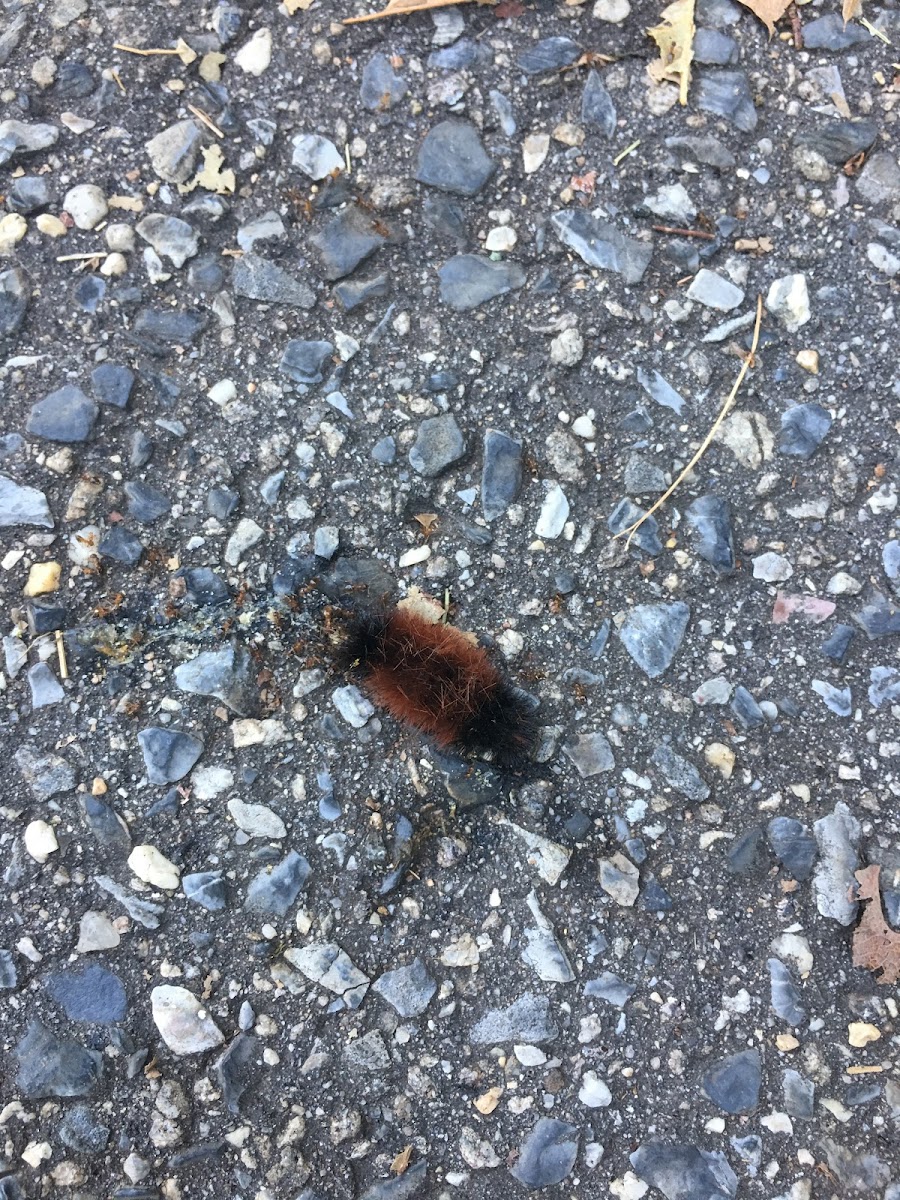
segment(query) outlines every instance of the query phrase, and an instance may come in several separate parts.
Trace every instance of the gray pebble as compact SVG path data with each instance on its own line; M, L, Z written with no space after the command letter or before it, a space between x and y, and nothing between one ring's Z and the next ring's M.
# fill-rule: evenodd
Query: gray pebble
M334 348L332 342L292 340L287 343L279 364L279 370L298 384L311 384L321 382L324 378L326 366L330 361Z
M698 554L721 575L732 573L735 567L735 555L730 506L726 500L713 495L705 495L694 500L685 511L686 521L696 534L696 547Z
M200 127L194 120L182 120L164 129L145 144L153 169L158 176L167 182L177 184L186 182L194 170L203 140Z
M619 534L630 528L645 515L645 511L626 497L618 502L607 520L607 527L612 534ZM631 543L652 556L660 554L663 548L658 529L658 524L654 516L648 516L634 534Z
M682 642L690 616L690 608L682 602L637 605L629 612L619 631L619 637L631 657L650 678L655 678L663 673L671 664Z
M418 428L415 441L409 453L409 462L415 472L427 478L435 477L465 455L465 439L452 413L424 419Z
M246 253L234 263L232 275L232 286L236 294L254 300L308 309L314 306L316 301L315 293L308 284L298 279L279 266L256 254Z
M90 436L99 412L97 405L76 386L67 384L56 391L49 394L31 408L26 427L28 432L47 439L67 443L85 442Z
M495 1045L506 1042L524 1042L535 1044L554 1040L558 1034L558 1028L551 1015L548 997L527 992L505 1008L489 1010L476 1024L470 1033L471 1041L477 1045Z
M98 402L116 408L123 409L127 406L135 380L134 373L128 368L105 362L94 369L91 374L92 389Z
M427 1007L437 989L437 985L430 975L421 959L417 958L410 964L384 973L373 983L373 989L397 1011L401 1017L408 1018L420 1015Z
M636 984L629 983L618 976L608 971L603 971L599 977L586 983L584 989L584 995L599 998L616 1007L622 1008L636 991Z
M222 870L192 873L182 876L181 883L185 896L190 900L211 912L221 911L226 908L227 895Z
M441 300L457 311L467 311L525 285L526 276L522 267L508 260L495 262L480 255L462 254L448 259L438 270Z
M27 677L31 691L32 707L37 709L59 703L65 699L65 691L55 677L47 663L41 662L28 668Z
M826 409L815 403L796 404L781 415L781 429L777 448L779 453L804 459L809 459L821 443L831 426L832 418Z
M489 428L484 435L483 465L481 483L481 504L485 520L492 521L504 514L509 506L514 503L520 491L522 478L522 444L503 432Z
M582 95L581 110L581 122L586 125L596 125L605 138L611 138L617 130L617 114L614 102L606 88L598 71L591 69L588 74Z
M360 98L364 107L371 111L383 112L397 104L408 92L406 81L394 71L388 55L377 51L368 61L363 69L360 90Z
M202 740L185 732L157 727L148 727L138 733L138 741L142 752L149 781L154 784L163 784L177 782L189 773L200 757L205 746Z
M692 763L675 753L666 743L660 743L654 749L651 756L651 761L658 769L670 786L690 800L695 801L705 800L710 795L710 789Z
M141 523L152 523L169 513L171 509L171 503L165 495L151 485L138 481L126 481L123 489L128 501L128 513L135 520Z
M755 1048L727 1056L706 1070L702 1079L702 1089L709 1099L728 1114L737 1114L750 1111L758 1105L761 1082L761 1059L759 1051Z
M32 1020L25 1035L15 1048L15 1055L19 1063L16 1085L23 1096L31 1100L52 1097L76 1097L89 1095L99 1083L103 1072L102 1056L98 1051L90 1050L76 1042L58 1038L37 1020Z
M767 827L767 835L773 853L793 879L803 882L811 876L817 854L817 845L810 829L798 820L782 816L771 819Z
M727 119L741 132L750 133L756 128L758 117L749 80L744 71L708 71L700 75L696 87L696 102L701 109Z
M252 880L248 888L245 906L250 912L284 917L298 896L310 873L310 866L307 860L293 849L271 870L264 869Z
M376 252L386 241L383 222L376 222L370 213L355 205L349 205L319 232L310 237L309 242L317 251L322 265L324 277L330 281L338 280L349 274L358 266Z
M6 476L0 474L0 528L19 525L30 525L52 529L55 523L45 494L38 489L20 484Z
M566 210L552 214L551 223L559 239L577 254L589 266L612 271L621 275L624 282L630 285L640 282L652 258L653 248L650 243L627 237L613 225L583 210Z
M470 122L455 120L446 120L433 127L427 135L418 153L415 177L417 181L449 192L472 197L480 192L494 171L495 165L484 149L478 131Z
M536 74L550 72L571 65L582 53L580 46L571 39L563 36L544 38L519 55L515 64L527 74Z
M569 1123L546 1117L541 1117L521 1145L517 1162L510 1170L511 1176L530 1189L541 1189L559 1183L569 1175L574 1166L578 1151L578 1128Z
M245 715L249 710L254 693L251 658L247 651L237 645L231 645L219 650L202 652L192 659L179 665L174 672L175 685L182 691L215 698L222 701L234 714Z
M768 962L771 990L771 1005L777 1016L792 1026L797 1027L806 1021L808 1014L800 1002L800 993L786 966L776 958L770 958Z
M127 1002L125 989L119 977L98 964L90 964L81 969L67 969L50 974L44 984L53 998L63 1009L70 1020L89 1023L112 1023L122 1020L126 1012Z

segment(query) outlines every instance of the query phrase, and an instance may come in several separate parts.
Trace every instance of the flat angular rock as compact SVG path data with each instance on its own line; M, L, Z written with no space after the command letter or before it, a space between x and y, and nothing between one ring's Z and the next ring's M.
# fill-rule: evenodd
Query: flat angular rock
M624 854L616 853L610 857L599 859L599 879L601 889L609 895L617 905L627 907L633 906L639 895L639 870Z
M858 851L861 825L844 802L838 802L832 813L814 822L814 831L821 858L814 875L813 886L818 911L824 916L845 926L853 924L857 914L858 902L851 898L856 887L855 872L859 866Z
M71 764L61 757L54 754L40 755L36 752L36 747L25 744L15 751L14 758L23 778L37 799L46 800L53 796L73 790L77 782L77 774Z
M134 373L128 368L104 361L91 372L91 382L94 395L99 403L125 410L135 381Z
M619 637L631 657L650 678L656 678L670 666L681 644L690 616L690 608L682 602L637 605L629 612L619 631Z
M32 707L36 709L58 703L65 699L65 692L61 685L53 674L48 664L41 662L29 667L26 673L32 696Z
M721 575L732 573L736 565L730 506L726 500L713 495L704 495L692 502L685 511L685 519L696 535L696 552Z
M439 270L441 300L457 311L467 311L525 285L526 275L522 267L508 260L495 262L480 255L470 254L460 254L446 261Z
M160 985L152 989L150 994L153 1019L165 1044L178 1056L201 1053L221 1045L224 1037L207 1012L200 1000L185 987L171 985Z
M178 666L174 673L175 684L181 691L217 698L238 715L246 715L251 704L252 691L251 662L249 654L239 646L231 645L220 650L202 652L193 659Z
M485 431L481 489L482 512L487 522L499 518L517 498L521 487L522 475L522 444L499 430L489 429Z
M666 146L681 157L722 170L730 169L737 162L734 154L717 138L710 136L701 136L678 135L666 138L665 142Z
M409 462L415 472L427 478L433 478L465 455L465 440L453 414L443 414L422 421L417 432L416 439L409 453Z
M722 311L731 311L743 302L745 295L744 291L716 272L702 268L695 276L687 290L686 294L689 299L696 301L706 307Z
M471 1041L478 1045L495 1045L506 1042L517 1042L535 1044L554 1040L558 1035L558 1028L551 1015L548 997L527 992L505 1008L491 1010L477 1022L471 1032Z
M607 521L607 527L612 534L620 534L634 526L645 515L645 511L625 496L616 504ZM658 523L654 517L648 515L633 536L632 543L651 556L655 556L661 553L663 548L658 529Z
M812 50L828 50L839 51L869 41L869 36L864 29L852 22L845 23L839 13L828 13L803 25L803 40L805 48Z
M900 165L895 154L885 151L881 151L870 155L856 182L859 194L866 200L873 204L889 203L894 204L900 199Z
M209 871L192 873L182 876L181 883L185 896L190 900L211 912L220 911L226 909L227 895L222 871Z
M145 241L162 257L168 258L177 269L183 267L186 261L197 254L199 247L199 239L197 233L189 223L177 217L160 214L150 214L135 225L136 232Z
M626 285L640 282L652 258L653 248L650 243L627 237L614 226L582 210L567 210L552 214L551 223L561 242L575 252L589 266L613 271L621 275Z
M738 1180L723 1154L700 1151L696 1146L682 1144L668 1145L661 1142L648 1142L630 1155L630 1161L636 1174L649 1185L657 1188L667 1200L733 1200L737 1192Z
M111 527L103 536L98 543L97 550L101 557L111 558L128 566L135 566L139 562L144 550L144 546L137 537L118 523Z
M60 130L54 125L38 123L27 123L14 118L0 121L0 167L27 154L35 153L48 148L57 142Z
M770 958L767 963L770 973L771 1005L777 1016L792 1026L798 1027L806 1021L808 1014L800 1002L800 994L787 968L779 959Z
M100 1081L103 1069L102 1057L99 1052L87 1049L76 1042L58 1038L37 1020L32 1020L25 1035L15 1048L15 1055L19 1063L16 1085L23 1097L32 1100L50 1097L79 1097L91 1094Z
M582 54L580 46L571 39L563 36L543 38L521 54L516 61L516 65L527 74L538 74L558 70L575 62Z
M575 766L582 779L615 769L615 762L612 747L603 733L598 731L579 735L573 742L564 745L563 751Z
M21 328L26 314L31 293L28 277L22 269L14 267L0 272L0 338L12 337Z
M725 118L738 129L747 134L756 128L758 117L749 80L742 71L707 71L699 76L696 86L696 103L703 110Z
M408 1018L420 1015L427 1007L437 989L437 985L430 975L421 959L416 958L411 964L386 972L379 977L373 985L373 990L389 1003L401 1017Z
M324 229L309 239L312 246L317 250L322 265L324 278L331 281L338 280L351 273L354 269L378 250L387 240L384 223L358 206L349 205L326 225Z
M828 410L816 403L804 403L795 405L787 410L781 417L781 429L777 448L779 453L800 458L805 460L811 458L831 427L832 418Z
M177 184L186 182L194 170L202 143L202 133L199 125L194 120L182 120L164 129L145 144L153 169L158 176L167 182Z
M52 529L55 523L45 494L37 489L18 483L5 475L0 475L0 527L22 525L35 526Z
M290 964L309 979L342 998L348 1008L354 1009L359 1006L369 986L369 978L355 966L341 947L332 943L311 943L304 947L286 951L284 957Z
M404 1200L420 1194L420 1189L426 1180L427 1162L423 1160L416 1163L401 1175L377 1182L365 1191L359 1200ZM308 1200L318 1200L316 1196L309 1196ZM305 1194L297 1200L307 1200ZM426 1200L423 1193L420 1200Z
M444 191L472 197L479 193L493 173L495 165L484 149L478 131L470 122L456 120L446 120L433 127L427 135L418 153L415 180Z
M864 606L858 613L853 614L853 619L871 640L900 633L900 608L891 602L882 592L872 588Z
M612 98L603 83L601 75L594 69L590 69L582 94L581 119L583 124L597 126L602 134L607 138L612 138L617 127L617 112Z
M149 781L154 784L175 783L188 774L200 757L205 746L202 740L184 732L158 727L149 727L138 733L138 739L143 755Z
M584 995L602 999L615 1007L622 1008L627 1002L636 990L636 985L627 982L610 972L604 970L598 978L587 982L584 989Z
M264 868L251 882L248 888L245 906L248 911L284 917L301 891L310 873L310 866L306 858L291 849L273 869Z
M307 283L297 279L281 267L256 254L246 253L235 261L232 274L232 286L236 294L253 300L308 309L314 307L316 300L315 293Z
M59 1138L63 1145L76 1153L94 1155L102 1153L108 1144L111 1133L110 1127L102 1123L92 1112L88 1105L79 1104L67 1109L58 1127Z
M782 1083L784 1102L784 1109L792 1118L804 1120L812 1120L814 1115L814 1107L815 1085L813 1081L805 1079L799 1072L793 1069L787 1069L783 1072Z
M706 799L710 793L710 789L692 763L677 754L666 743L660 743L653 750L651 760L666 780L675 790L689 799L698 802Z
M126 481L123 489L128 501L128 513L132 518L140 523L152 523L169 513L171 509L171 502L162 492L148 484L138 481Z
M76 386L67 384L35 404L30 412L26 427L28 432L47 439L67 443L88 441L99 412L97 405Z
M394 71L389 56L381 52L376 52L368 61L363 69L360 90L360 98L364 107L370 111L383 112L397 104L408 92L406 81Z
M540 1189L560 1183L572 1172L578 1152L578 1130L576 1126L548 1117L541 1117L521 1145L518 1160L509 1172L513 1177L530 1189Z
M161 349L171 345L186 345L193 341L205 328L207 321L206 317L193 313L175 310L164 310L145 308L139 311L132 327L138 341Z
M49 976L44 986L61 1006L70 1020L82 1022L111 1023L122 1020L126 1011L126 994L124 986L118 976L94 963L82 969L69 969L56 972Z
M816 841L808 827L796 819L785 817L775 817L769 821L767 828L767 836L773 852L789 874L798 881L802 882L809 878L812 873L818 851Z
M829 163L835 166L842 166L858 154L868 150L875 142L878 132L878 126L871 120L841 120L828 121L815 130L798 134L794 142L820 155Z
M222 1090L226 1106L231 1114L238 1115L240 1100L249 1083L249 1068L258 1055L259 1039L246 1033L239 1033L223 1052L213 1065L213 1070Z
M279 370L297 383L309 385L324 380L326 364L330 361L334 348L332 342L292 340L286 346L279 364Z
M300 133L293 138L292 165L298 168L311 179L315 181L323 180L336 171L343 171L347 168L344 158L330 140L320 135L311 133Z
M371 301L388 295L390 291L390 276L385 272L380 272L373 276L344 280L336 284L333 290L335 296L345 312L351 311Z

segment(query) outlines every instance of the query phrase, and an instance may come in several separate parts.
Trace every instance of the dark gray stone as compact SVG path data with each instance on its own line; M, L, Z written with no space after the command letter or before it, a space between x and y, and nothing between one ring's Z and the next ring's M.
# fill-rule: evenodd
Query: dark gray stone
M48 440L70 443L85 442L90 436L99 412L97 405L76 386L67 384L35 404L31 409L26 426L28 432Z
M409 452L409 463L418 474L428 478L434 477L465 455L465 441L454 416L450 413L423 420L418 429L415 441Z
M696 535L696 552L721 575L732 573L735 567L735 554L730 505L726 500L714 495L707 495L696 498L685 511L685 518Z
M322 341L291 340L286 346L279 364L279 370L297 383L309 385L320 382L324 379L326 363L330 365L330 359L334 348L332 342Z
M761 1082L761 1059L759 1051L754 1048L728 1056L708 1068L702 1079L702 1089L709 1099L724 1111L733 1115L753 1110L758 1105Z
M851 617L871 640L900 633L900 609L882 593L873 587L863 608Z
M98 797L86 793L79 796L78 803L83 821L92 834L102 846L117 850L125 856L131 849L131 837L127 825L111 806Z
M55 144L59 136L59 129L53 124L27 123L14 118L8 118L0 122L0 167L27 154L39 152Z
M222 578L209 568L200 567L198 568L188 568L179 573L179 577L184 578L188 598L191 602L200 606L217 606L229 601L230 593L227 583Z
M828 1137L823 1137L819 1143L825 1151L829 1169L843 1188L850 1192L867 1197L873 1197L891 1181L891 1168L873 1153L864 1151L856 1152Z
M484 149L478 131L468 121L446 120L431 128L419 150L415 175L417 181L443 190L470 197L479 193L493 173L495 165Z
M461 250L468 241L468 235L464 210L459 203L447 195L432 195L426 197L422 209L424 218L428 226L440 237L455 241Z
M111 558L128 566L135 566L140 560L144 549L143 545L137 537L120 524L115 524L102 537L98 545L98 552L101 557Z
M648 877L641 889L639 900L639 907L649 912L668 912L674 908L674 901L670 893L651 877Z
M725 118L739 130L747 134L756 128L758 117L749 80L743 71L709 71L700 75L696 87L695 102L703 110Z
M762 840L763 832L761 826L755 825L731 842L726 853L725 868L729 874L738 875L746 874L755 868L758 860L758 852Z
M822 156L829 163L836 166L842 166L857 155L868 150L875 143L879 129L875 122L867 120L840 120L830 121L813 131L798 134L795 139L795 143ZM804 27L804 37L808 28Z
M599 998L618 1008L622 1008L634 993L637 985L624 981L618 976L608 971L603 971L599 977L586 983L584 989L584 995Z
M651 761L657 768L671 787L692 801L703 801L709 796L710 790L693 764L676 753L666 743L660 743L654 749L651 756Z
M213 295L221 289L225 282L226 272L220 259L207 253L191 261L188 268L187 277L188 286L199 295Z
M876 709L887 703L893 704L900 701L900 669L894 667L876 666L870 669L870 678L871 682L868 691L868 698L871 705Z
M417 1195L426 1180L427 1170L427 1162L423 1160L416 1163L402 1174L388 1179L376 1182L361 1195L360 1200L406 1200L410 1197ZM302 1196L297 1200L303 1200Z
M372 276L341 281L334 286L333 293L345 312L350 311L372 300L386 296L390 290L390 276L385 271Z
M69 1019L80 1022L105 1024L121 1021L125 1015L127 1004L125 988L118 976L97 964L90 964L81 969L61 970L50 975L45 982L46 989L62 1007Z
M843 661L854 635L853 626L839 623L825 642L820 647L821 652L834 662L839 663Z
M541 1117L521 1145L518 1160L509 1172L513 1177L530 1189L535 1190L558 1184L569 1175L573 1168L577 1157L579 1132L576 1126L548 1117Z
M0 990L7 990L15 988L18 983L18 976L12 951L5 949L0 949Z
M247 253L235 261L232 276L232 286L236 294L254 300L309 309L317 303L315 293L308 284L296 278L281 267L257 254Z
M677 155L698 163L711 166L719 170L727 170L736 165L736 156L720 141L711 135L701 136L677 135L666 138L665 145Z
M403 99L408 90L406 81L394 71L388 55L377 51L369 60L363 69L360 90L360 99L366 109L379 112L387 110Z
M583 124L597 126L605 138L611 138L617 129L617 114L614 102L606 88L598 71L590 69L582 94L581 119Z
M163 310L144 308L138 313L133 326L133 332L137 340L151 349L158 347L162 349L171 345L189 345L206 327L207 319L197 314L169 309Z
M731 709L743 729L747 729L765 724L765 717L759 705L749 691L742 685L738 685L734 693L731 704Z
M492 521L504 514L509 506L514 503L520 491L522 479L522 444L499 430L487 429L484 435L484 445L481 490L482 513L487 521Z
M373 983L373 990L391 1005L401 1017L408 1018L420 1015L427 1007L437 989L437 985L430 975L421 959L417 958L411 964L384 973Z
M457 311L470 310L497 297L524 286L526 276L522 267L508 260L496 262L479 255L463 254L447 260L439 270L441 300Z
M32 525L52 529L55 523L45 494L35 488L23 485L4 475L0 475L0 527L7 527L19 525Z
M376 252L387 240L384 231L386 226L372 214L355 205L348 205L341 213L333 218L321 231L310 238L310 243L317 251L322 264L324 277L330 281L338 280L351 273L357 266Z
M189 773L200 757L205 746L202 740L184 732L158 727L149 727L138 733L138 739L143 756L149 781L154 784L163 784L177 782Z
M39 755L35 746L26 744L15 751L14 759L24 779L37 799L46 800L55 795L66 793L74 789L77 783L77 775L70 763L55 754Z
M135 520L141 523L152 523L169 513L171 509L171 502L162 492L148 484L138 481L126 481L123 489L128 501L128 513Z
M72 298L75 304L88 314L96 313L106 293L107 285L104 279L95 275L87 275L77 282L72 290Z
M240 1115L240 1100L249 1084L249 1070L259 1051L259 1039L247 1033L239 1033L227 1047L213 1064L213 1071L220 1085L227 1108L234 1115Z
M767 835L772 851L791 877L800 882L804 881L811 876L817 855L817 844L811 830L801 822L795 819L781 816L770 820L767 827Z
M210 871L193 873L182 876L181 882L184 893L187 898L211 912L220 911L226 909L227 895L222 871Z
M246 715L251 706L254 693L250 654L240 646L230 645L218 650L201 652L193 659L178 666L173 673L177 688L186 692L219 699L232 711L239 715Z
M776 958L770 958L768 962L771 990L771 1005L777 1016L792 1026L797 1027L804 1023L808 1014L802 1005L799 991L786 966Z
M803 41L805 49L814 50L830 50L837 51L847 49L858 44L870 42L870 35L862 28L853 22L845 23L840 14L835 12L826 14L803 25Z
M789 408L781 417L781 428L777 448L779 453L807 460L812 456L830 429L832 422L832 417L826 409L817 403L802 403Z
M577 254L588 266L612 271L621 275L624 282L630 285L640 282L652 258L653 248L652 243L627 237L611 224L584 210L566 210L552 214L551 223L560 240Z
M702 65L712 65L725 66L735 64L739 58L739 47L733 38L721 31L705 28L696 28L693 47L694 53L694 61Z
M132 371L125 367L105 362L94 369L91 374L93 392L99 403L122 409L126 408L133 386L135 377Z
M626 497L619 500L608 519L607 526L612 535L619 534L631 528L646 512ZM654 516L648 516L636 531L630 542L653 557L662 552L663 547L659 534L658 524Z
M146 465L151 459L154 447L152 440L142 430L136 430L133 434L130 442L129 465L134 469L138 469Z
M371 454L373 459L381 465L392 465L396 458L396 441L390 434L381 439L372 447Z
M42 176L24 176L11 182L7 198L7 203L10 210L29 215L51 204L52 196L49 180Z
M660 1191L667 1200L732 1200L737 1190L737 1179L723 1154L700 1151L696 1146L680 1144L670 1145L659 1142L649 1142L630 1155L630 1162L636 1174L643 1180Z
M302 889L310 872L308 860L292 849L273 869L263 869L251 882L248 888L245 907L252 912L284 917Z
M103 1153L109 1141L111 1130L98 1119L87 1105L76 1104L65 1112L57 1131L62 1144L76 1153L94 1155Z
M224 486L214 486L207 494L206 503L207 511L218 520L224 522L233 514L240 500L239 493Z
M516 65L527 74L536 74L554 71L572 64L580 57L582 52L580 46L571 39L563 36L543 38L521 54L516 61Z
M639 496L647 494L664 492L666 485L666 479L664 473L660 467L636 453L631 453L627 461L624 472L624 487L627 494L631 496Z
M507 1042L523 1042L538 1044L554 1040L558 1035L558 1028L551 1015L549 997L527 992L505 1008L489 1010L475 1025L470 1036L472 1042L477 1045L495 1045Z
M58 1038L37 1020L31 1020L25 1035L16 1046L15 1053L19 1063L16 1085L23 1096L31 1100L53 1097L77 1097L89 1095L101 1080L103 1066L102 1057L99 1052L87 1049L76 1042Z
M223 46L229 44L239 33L244 16L244 10L230 0L220 0L213 10L211 23L213 31L219 39Z
M815 1084L810 1080L805 1079L799 1072L793 1069L785 1069L782 1076L782 1082L785 1110L791 1117L802 1120L812 1120L814 1115L814 1106Z
M681 644L690 616L690 608L681 601L670 603L646 604L635 606L628 614L619 631L619 636L628 653L640 668L651 678L661 675L671 664Z

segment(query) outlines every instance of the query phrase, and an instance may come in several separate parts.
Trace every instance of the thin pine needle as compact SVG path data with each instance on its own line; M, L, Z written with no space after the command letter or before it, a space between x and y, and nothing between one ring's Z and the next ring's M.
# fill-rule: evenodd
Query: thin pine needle
M714 422L700 446L691 459L672 484L640 518L629 527L615 535L614 540L627 534L626 549L628 549L636 533L643 523L651 516L667 501L702 458L731 408L748 371L753 364L758 344L762 315L762 295L757 297L757 309L751 348L743 363L731 391L724 402Z

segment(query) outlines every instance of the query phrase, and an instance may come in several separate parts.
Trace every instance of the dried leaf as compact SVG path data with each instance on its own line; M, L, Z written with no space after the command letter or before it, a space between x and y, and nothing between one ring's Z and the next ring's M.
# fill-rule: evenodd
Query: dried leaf
M500 2L496 7L494 13L495 18L499 20L508 19L514 19L522 15L525 11L524 6L517 0L500 0Z
M693 57L694 17L694 0L676 0L664 9L661 15L663 23L648 30L648 35L656 42L660 52L660 59L648 64L648 72L656 83L667 81L678 84L680 104L686 105Z
M235 192L236 182L234 171L230 169L223 170L224 158L221 148L217 144L202 149L203 161L203 167L187 184L179 185L179 191L183 193L190 192L198 186L218 194L229 194Z
M344 19L343 24L355 24L380 19L386 17L403 15L421 11L425 11L460 3L469 3L473 0L388 0L386 7L378 12ZM480 4L482 0L477 0Z
M845 25L851 20L859 16L862 10L862 0L843 0L842 7L842 17Z
M437 525L439 519L437 513L420 513L414 515L414 519L421 527L425 540L433 533Z
M880 865L875 864L856 872L858 883L858 900L866 905L854 933L852 947L853 965L876 972L875 979L878 984L894 984L900 981L900 934L889 927L884 917L879 889Z
M775 30L774 26L776 21L783 17L792 0L740 0L747 7L766 25L769 31L770 39L774 34Z
M412 1153L413 1148L410 1143L400 1152L395 1157L390 1166L390 1171L397 1175L402 1175L408 1168Z
M282 0L283 4L287 11L289 16L295 15L297 11L304 11L308 10L313 2L313 0Z

